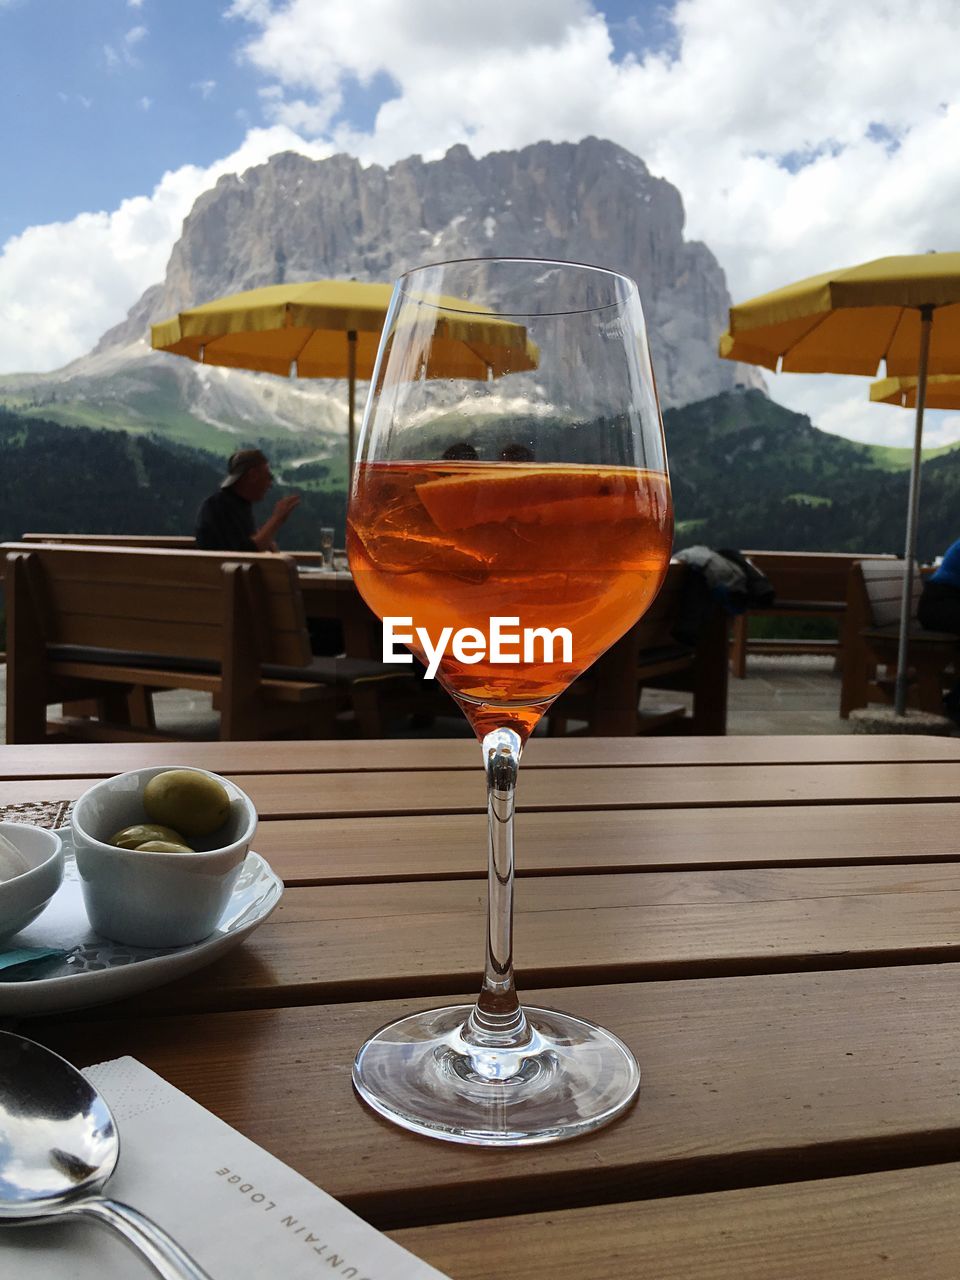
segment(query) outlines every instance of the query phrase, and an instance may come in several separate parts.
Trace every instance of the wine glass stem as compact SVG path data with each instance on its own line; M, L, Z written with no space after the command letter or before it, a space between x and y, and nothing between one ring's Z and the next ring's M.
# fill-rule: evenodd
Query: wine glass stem
M515 988L513 966L514 814L516 787L522 743L520 737L512 729L502 728L490 732L484 737L482 745L488 792L488 889L486 954L482 990L463 1034L466 1040L490 1048L520 1047L530 1036Z

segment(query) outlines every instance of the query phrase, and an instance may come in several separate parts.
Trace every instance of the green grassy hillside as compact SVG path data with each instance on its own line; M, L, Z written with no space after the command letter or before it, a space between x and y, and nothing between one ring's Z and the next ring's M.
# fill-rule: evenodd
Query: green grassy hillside
M218 486L224 472L222 459L210 453L153 436L75 426L14 414L0 408L0 447L5 464L0 470L0 539L17 539L25 532L54 532L191 534L199 503ZM334 463L327 485L296 486L303 492L301 505L284 528L281 541L286 547L316 547L319 526L331 524L343 532L345 516L344 463ZM260 507L265 518L272 502L286 490L278 484ZM272 451L279 475L284 462Z
M901 456L910 453L861 445L818 430L803 418L753 391L720 396L665 413L665 424L676 513L676 545L889 552L902 552L909 477ZM0 444L6 464L0 471L0 536L10 540L29 530L135 533L190 533L199 501L215 487L223 473L222 450L209 451L148 433L72 425L0 409ZM343 537L346 496L346 463L344 445L311 447L308 439L288 435L278 439L233 435L230 448L250 444L266 448L281 481L270 498L283 492L284 484L301 492L302 504L282 533L285 547L315 547L320 524L332 524ZM960 449L935 450L923 466L919 552L926 559L938 554L960 534ZM527 439L541 456L577 458L592 444L605 457L603 440L618 435L612 423L601 421L571 427L541 419L503 424L503 443ZM452 440L468 438L481 425L450 416L434 427L436 453Z
M817 430L805 416L793 413L755 391L717 397L667 412L664 417L677 519L677 546L695 541L709 545L774 549L841 550L902 553L908 493L910 452L860 444ZM953 447L930 451L923 465L918 550L923 557L932 557L960 535L960 451Z
M892 471L903 470L909 471L912 459L912 449L877 445L867 445L866 447L872 454L876 464L883 469ZM922 450L922 457L924 461L945 456L960 449L960 443L953 443L941 447Z

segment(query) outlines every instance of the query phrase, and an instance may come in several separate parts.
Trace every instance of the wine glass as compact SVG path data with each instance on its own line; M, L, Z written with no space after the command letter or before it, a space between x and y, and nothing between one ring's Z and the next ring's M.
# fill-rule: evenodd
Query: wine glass
M642 615L657 593L670 559L672 512L662 428L637 285L623 275L575 263L490 258L451 262L410 271L397 282L385 323L352 479L347 526L348 553L357 588L370 606L425 664L447 636L436 676L466 714L482 746L488 788L489 854L486 950L482 989L475 1005L450 1006L409 1015L377 1031L359 1050L352 1076L358 1094L380 1114L414 1132L463 1143L510 1147L566 1139L596 1128L623 1112L637 1096L640 1072L634 1056L617 1037L588 1021L549 1009L520 1007L513 976L514 802L521 748L557 696Z

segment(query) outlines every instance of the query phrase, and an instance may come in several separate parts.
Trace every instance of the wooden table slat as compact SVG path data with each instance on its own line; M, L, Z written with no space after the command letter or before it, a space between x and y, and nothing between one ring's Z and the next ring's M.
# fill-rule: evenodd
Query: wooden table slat
M423 738L414 740L361 741L150 743L0 745L0 779L56 777L99 777L154 764L190 763L236 775L275 772L345 772L477 770L480 766L479 748L473 739L452 740ZM960 760L960 738L900 735L787 735L781 737L745 736L734 738L624 738L532 739L524 752L523 769L623 766L730 765L732 741L735 745L736 763L776 765Z
M618 876L535 878L518 884L515 950L518 979L523 985L582 985L599 982L889 964L960 960L960 865L914 864L907 866L748 870ZM486 887L478 881L438 881L427 883L347 885L289 890L275 913L241 950L200 972L137 1000L159 1010L240 1008L452 993L480 984Z
M910 762L824 765L808 764L775 770L760 765L665 767L649 770L621 767L601 767L580 772L573 782L565 770L532 770L520 778L517 805L522 812L706 807L713 808L850 803L892 804L913 801L950 801L957 797L960 772L953 762ZM484 777L479 767L474 771L450 771L432 776L429 786L416 786L408 772L379 772L374 786L367 773L305 776L292 773L243 775L241 783L265 819L277 817L428 815L485 811ZM0 805L25 801L78 798L90 784L87 778L64 777L51 780L15 780L0 783Z
M894 805L827 805L806 807L802 825L789 806L757 807L746 814L740 809L611 810L590 812L588 844L581 828L561 812L524 813L517 823L517 875L575 874L766 865L849 863L960 859L960 802L905 803ZM289 885L326 883L486 877L486 822L482 814L432 815L427 823L415 816L273 820L260 823L255 846Z
M955 1280L960 1273L960 1234L945 1225L956 1222L960 1208L960 1164L944 1164L872 1174L545 1213L403 1229L389 1233L399 1243L455 1280L489 1280L491 1258L509 1257L509 1280L582 1280L586 1277L647 1277L651 1280L852 1280L881 1276L888 1280Z

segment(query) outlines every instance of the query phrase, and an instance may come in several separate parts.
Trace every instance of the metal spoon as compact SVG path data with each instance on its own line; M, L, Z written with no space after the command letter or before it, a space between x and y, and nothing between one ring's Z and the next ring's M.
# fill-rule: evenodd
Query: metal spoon
M44 1224L65 1216L92 1216L109 1226L144 1257L163 1280L210 1280L209 1276L169 1236L136 1210L101 1194L116 1167L120 1146L113 1115L95 1088L75 1067L43 1046L12 1033L0 1032L0 1224Z

